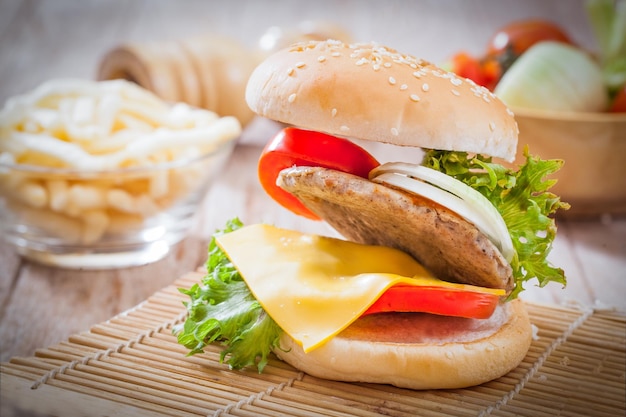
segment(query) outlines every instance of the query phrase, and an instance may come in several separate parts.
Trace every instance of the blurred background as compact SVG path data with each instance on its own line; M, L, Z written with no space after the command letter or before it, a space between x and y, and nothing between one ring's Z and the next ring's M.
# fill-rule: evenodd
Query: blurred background
M495 31L512 20L540 17L556 22L569 32L574 40L582 46L594 48L594 41L582 0L409 0L362 0L182 0L178 1L164 0L0 0L0 103L12 95L30 90L47 79L72 76L90 78L95 77L102 57L109 50L122 43L171 40L200 35L217 34L232 38L251 48L256 48L261 37L271 27L293 28L305 20L333 22L342 26L355 40L364 41L374 40L439 64L460 50L480 54Z

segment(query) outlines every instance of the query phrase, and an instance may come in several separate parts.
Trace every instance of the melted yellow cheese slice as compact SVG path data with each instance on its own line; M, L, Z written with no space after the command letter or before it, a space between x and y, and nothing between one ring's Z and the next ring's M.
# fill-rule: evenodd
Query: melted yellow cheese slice
M343 330L359 317L390 287L396 285L436 286L463 289L472 289L503 295L504 291L487 289L445 282L432 277L421 265L406 253L388 247L364 245L333 238L307 234L266 225L260 224L243 227L233 232L217 237L216 242L234 264L254 296L263 308L282 329L303 346L305 352L315 349Z

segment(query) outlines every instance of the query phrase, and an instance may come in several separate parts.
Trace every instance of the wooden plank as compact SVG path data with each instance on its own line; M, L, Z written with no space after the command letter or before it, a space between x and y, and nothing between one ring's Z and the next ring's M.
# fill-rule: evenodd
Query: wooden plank
M15 285L19 279L19 276L21 264L21 259L5 240L0 239L0 322L3 322L6 307L13 293Z
M37 347L51 345L67 338L72 334L89 329L95 323L102 322L115 315L136 305L160 289L170 284L178 276L201 265L206 260L206 242L196 238L189 238L180 244L162 261L145 266L117 271L89 271L52 269L27 262L22 269L20 278L11 294L8 303L4 305L4 314L0 328L0 339L2 343L1 361L5 361L16 355L31 355Z
M581 280L584 280L586 289L593 302L605 306L616 307L622 310L626 310L626 262L626 220L606 218L599 222L578 222L570 233L570 238L576 258L582 272ZM601 281L597 280L600 275L602 277Z
M2 387L0 401L0 411L3 416L16 416L28 413L47 415L56 415L68 417L82 417L92 415L110 416L147 417L163 415L173 415L169 411L161 412L153 407L153 410L112 401L108 399L96 397L87 394L69 391L57 386L47 385L40 388L37 394L37 401L33 401L27 396L21 395L25 390L29 390L32 382L19 377L2 374Z

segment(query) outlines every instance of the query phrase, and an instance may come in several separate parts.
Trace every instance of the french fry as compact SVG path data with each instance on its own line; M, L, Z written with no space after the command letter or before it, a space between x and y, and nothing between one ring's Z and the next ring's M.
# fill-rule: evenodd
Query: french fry
M56 212L60 212L64 210L68 203L69 198L68 191L68 185L66 181L62 180L57 180L53 179L46 182L49 198L49 206L52 210Z
M94 209L102 209L106 207L106 191L99 187L91 185L79 184L71 185L68 190L69 204L75 206L78 210L83 211Z
M47 205L48 199L48 194L45 188L41 186L41 185L34 181L29 180L22 183L17 187L15 191L18 199L25 203L31 207L36 208L41 208Z
M136 213L135 199L131 194L124 190L119 188L114 188L107 191L106 197L107 203L110 208L120 212L125 213L131 214Z
M56 213L46 209L37 209L19 204L10 204L9 209L18 214L18 222L28 225L31 229L33 228L42 230L52 238L61 239L68 244L78 244L81 242L82 226L80 220L70 218L61 214ZM30 233L37 234L37 230L30 230Z
M188 173L188 164L165 170L160 165L199 157L238 137L242 127L234 117L220 117L212 111L195 108L183 103L170 104L143 88L124 80L105 81L69 80L48 81L28 94L10 98L0 113L0 167L26 165L36 168L25 174L18 169L8 172L0 170L0 200L5 200L7 207L20 207L22 219L57 237L66 236L68 243L94 244L112 233L123 233L126 226L140 227L145 220L169 208L177 199L197 188L202 180L202 175ZM38 167L60 169L58 173L36 173Z
M83 214L83 224L81 236L81 240L83 244L92 244L100 240L105 233L109 222L109 218L103 210L91 210Z

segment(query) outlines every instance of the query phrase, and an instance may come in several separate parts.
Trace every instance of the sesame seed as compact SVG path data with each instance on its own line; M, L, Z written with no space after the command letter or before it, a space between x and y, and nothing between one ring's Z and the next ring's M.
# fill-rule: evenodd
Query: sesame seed
M343 124L340 128L341 131L344 132L348 132L350 130L348 126L344 125Z
M399 87L401 88L399 89L403 91L408 89L408 85L407 84L403 84Z
M396 81L394 77L389 77L388 80L391 85L395 85L396 83Z
M397 128L396 127L392 127L391 130L391 134L394 136L398 136L399 133Z
M413 76L417 77L415 78L420 78L422 75L423 74L418 71L414 72L413 71Z
M453 89L451 90L452 94L454 94L456 96L460 96L460 94L457 90Z
M356 60L356 65L359 66L363 65L368 63L368 60L365 58L360 58L357 62Z
M389 62L385 62L383 65L385 66L383 67L389 68L393 65Z
M429 85L428 83L424 83L422 86L422 90L425 92L427 92L429 89Z
M303 68L306 64L303 62L299 62L295 64L296 68Z
M457 78L450 78L451 83L456 86L460 86L462 84L462 80Z
M489 127L492 132L495 131L496 124L495 126L495 124L492 120L489 124Z
M292 93L288 98L288 102L291 103L293 103L294 102L296 98L296 94L294 93Z
M410 99L415 102L416 102L420 101L420 97L419 96L415 94L411 94L410 97Z
M320 56L317 58L318 62L324 62L326 59L326 57L322 55L323 56Z
M331 111L331 116L334 117L335 117L337 113L337 109L335 108L334 107Z
M287 72L288 76L292 76L293 75L295 71L294 68L290 67L287 70Z
M340 52L334 51L336 52L332 52L331 55L333 57L340 57L342 54Z

